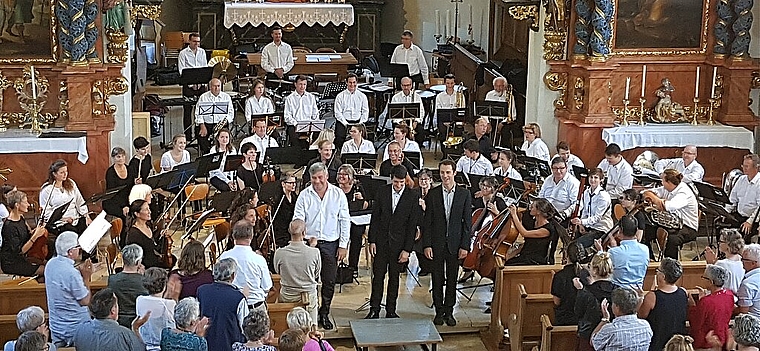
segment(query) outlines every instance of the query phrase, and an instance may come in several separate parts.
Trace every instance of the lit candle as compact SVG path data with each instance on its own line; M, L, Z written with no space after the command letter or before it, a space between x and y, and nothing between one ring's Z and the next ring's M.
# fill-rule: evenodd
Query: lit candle
M717 66L713 67L713 73L712 82L711 93L710 98L715 98L716 81L717 77Z
M695 93L694 97L697 98L699 97L699 88L700 72L700 68L701 67L697 66L696 71L695 91Z
M446 23L445 27L446 27L445 33L445 37L448 37L450 33L449 32L450 28L451 30L450 22L451 24L450 11L451 10L447 10L446 13Z
M33 99L36 99L37 97L36 86L35 71L33 66L30 66L31 74L31 81L32 95Z
M440 12L439 10L435 10L436 16L436 35L441 34L440 27Z
M627 77L626 79L625 96L625 100L629 100L630 82L630 77Z
M642 99L645 95L646 74L647 70L647 66L643 64L642 77L641 95Z

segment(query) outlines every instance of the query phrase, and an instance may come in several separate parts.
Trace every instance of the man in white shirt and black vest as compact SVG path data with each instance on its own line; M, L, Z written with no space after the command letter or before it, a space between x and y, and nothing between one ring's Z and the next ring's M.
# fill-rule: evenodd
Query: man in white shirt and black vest
M357 89L358 79L355 73L349 73L346 81L347 89L341 92L336 96L334 104L334 115L336 120L335 127L335 138L334 142L337 149L341 149L346 139L348 129L351 125L367 123L369 110L367 98L364 93Z

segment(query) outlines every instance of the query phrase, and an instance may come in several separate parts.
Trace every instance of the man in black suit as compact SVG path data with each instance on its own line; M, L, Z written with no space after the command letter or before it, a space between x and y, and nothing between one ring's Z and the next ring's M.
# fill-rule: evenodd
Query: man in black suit
M407 169L401 165L392 166L392 183L379 189L373 210L368 239L370 246L370 253L374 257L373 264L372 292L370 299L370 311L365 319L375 319L379 318L380 305L383 297L383 289L386 272L388 273L388 280L385 318L400 318L396 313L396 304L399 287L399 275L403 269L403 264L407 262L415 240L416 228L421 210L418 202L419 194L416 190L405 187L405 180L407 176Z
M464 259L470 250L470 232L472 213L470 192L464 188L457 187L454 180L456 165L452 160L444 160L438 164L442 182L441 186L431 189L425 200L426 210L422 230L422 237L425 257L433 262L432 281L433 285L432 294L436 313L433 323L441 326L444 322L449 326L456 326L456 321L453 316L453 307L456 301L456 287L460 260ZM445 295L443 290L444 276L446 288Z

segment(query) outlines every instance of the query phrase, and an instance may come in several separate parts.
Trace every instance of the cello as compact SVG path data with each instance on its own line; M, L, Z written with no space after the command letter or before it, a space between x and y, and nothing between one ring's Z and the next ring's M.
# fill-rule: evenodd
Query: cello
M480 251L482 247L482 235L487 231L483 230L488 227L488 225L484 228L483 224L486 218L489 214L488 206L492 201L484 202L485 207L474 210L472 217L471 233L470 233L472 241L471 250L464 260L462 266L465 268L473 270L478 270L481 255ZM496 196L508 186L510 185L510 179L505 176L503 183L494 192L493 196ZM498 216L494 216L488 224L492 223L496 218Z

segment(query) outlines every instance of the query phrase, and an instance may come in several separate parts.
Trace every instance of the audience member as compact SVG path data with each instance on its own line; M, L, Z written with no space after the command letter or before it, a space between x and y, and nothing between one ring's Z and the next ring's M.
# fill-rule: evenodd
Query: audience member
M281 334L278 341L278 347L280 351L302 351L304 347L306 335L302 330L298 329L288 329Z
M664 258L657 269L653 289L645 295L642 303L638 311L638 317L648 321L653 332L649 350L662 350L669 339L675 334L686 334L686 324L688 305L688 295L685 289L676 285L683 273L681 262L671 258Z
M304 334L305 343L303 347L303 351L334 351L334 350L330 343L322 339L321 333L317 331L312 332L311 328L315 323L310 314L303 307L294 307L287 315L286 320L289 328L293 330L301 330Z
M52 342L59 347L72 346L74 333L80 323L90 320L90 316L87 307L90 303L91 297L90 291L88 286L92 275L92 263L87 259L76 269L74 260L80 256L80 248L78 242L78 235L74 232L62 232L57 238L55 244L57 256L49 260L45 268L46 286L46 293Z
M574 278L573 283L576 289L579 289L575 301L574 312L578 322L578 351L594 351L591 342L591 336L592 332L602 319L602 313L600 309L600 303L604 300L610 300L614 286L610 280L613 272L613 265L609 253L603 252L598 252L592 259L589 269L590 276L586 284L582 283L580 278Z
M150 317L144 325L139 328L140 335L145 344L148 351L156 351L160 350L161 333L164 328L175 328L175 322L173 312L176 306L176 301L162 297L166 289L167 277L167 271L156 267L152 267L145 271L143 280L143 284L149 295L145 296L138 296L136 302L136 312L138 316L144 316L150 314Z
M738 300L737 303L737 308L735 312L740 313L748 313L756 317L760 317L760 244L750 244L744 247L741 259L746 273L737 293Z
M732 335L733 340L732 345L728 348L729 350L744 351L756 351L760 350L760 318L754 316L749 314L740 314L734 318L734 324L732 328Z
M23 334L30 331L39 333L44 336L44 340L47 341L50 333L48 326L45 322L45 312L40 306L30 306L19 311L16 317L16 324L20 332ZM6 342L2 351L14 351L17 340L11 340ZM48 351L56 351L56 348L54 344L47 342Z
M646 320L640 319L636 316L636 311L639 304L639 298L635 290L625 287L614 289L611 297L612 305L612 309L615 319L610 323L610 313L608 309L608 302L605 298L600 304L600 308L602 315L602 319L593 332L591 340L593 346L596 351L616 350L617 351L643 351L649 349L651 339L653 334L652 330Z
M79 350L110 350L119 351L146 350L137 330L149 319L149 314L134 320L132 324L132 330L122 326L117 323L119 312L118 299L114 291L108 287L94 294L89 305L89 309L93 319L80 324L73 337L73 344Z
M573 280L578 276L582 269L578 262L579 256L579 245L571 245L565 248L567 260L567 264L559 271L555 273L552 279L551 292L554 304L554 319L553 324L558 325L573 325L577 324L578 320L574 313L577 289L573 287Z
M266 310L265 302L267 295L273 284L267 265L266 259L262 256L254 252L251 246L251 242L254 236L254 224L246 220L240 220L233 224L232 237L235 241L235 246L230 250L223 252L219 259L230 258L236 261L237 267L235 277L233 284L239 288L242 292L247 292L247 302L249 309L261 309Z
M182 251L177 265L177 269L170 272L167 288L166 297L178 301L188 297L197 297L197 288L203 285L213 283L214 279L211 271L206 268L205 259L205 248L202 242L194 240L186 244Z
M720 266L726 269L728 274L723 287L732 291L735 296L738 293L739 287L744 277L745 273L741 255L744 247L744 241L742 235L737 229L729 228L721 230L719 241L719 252L725 253L725 258L718 260L717 255L710 247L705 247L705 259L708 263Z
M726 344L728 336L728 327L734 307L734 294L729 290L724 288L725 282L729 275L728 270L718 265L708 264L702 277L707 283L707 288L698 287L699 293L699 299L696 303L693 298L689 295L689 315L690 333L694 340L694 347L698 349L711 349L716 348L721 349Z
M663 351L694 351L693 343L694 341L692 337L677 334L672 336L665 345Z
M649 261L648 249L646 245L639 243L636 238L636 233L638 229L638 222L636 218L632 216L623 216L619 223L621 230L621 238L618 246L614 247L609 250L613 265L612 283L618 287L629 287L633 286L642 287Z
M27 331L22 333L16 342L14 349L16 351L36 351L45 350L46 346L46 336L36 331Z
M163 351L208 351L208 345L205 336L209 325L209 318L205 317L201 318L199 301L193 296L184 298L178 302L174 310L174 319L176 324L176 328L163 328L161 335L160 349Z
M243 319L243 332L247 341L246 343L236 342L231 346L234 351L276 351L275 347L267 344L274 342L274 331L270 329L270 318L265 310L257 309L259 310L252 310L248 316Z
M321 270L321 261L319 249L308 245L304 242L306 225L303 220L296 219L290 223L289 228L291 239L288 246L275 251L273 261L274 271L280 275L280 287L279 302L300 302L302 292L307 292L309 303L306 307L310 314L312 322L317 321L318 315L318 299L317 288Z
M118 323L122 326L129 328L136 315L135 308L135 303L138 296L145 295L149 293L143 285L143 272L146 270L142 264L143 250L138 244L131 244L124 247L122 251L123 270L116 274L108 277L108 286L116 295L119 301L119 314Z
M205 336L209 346L209 351L231 351L233 343L246 341L242 331L243 320L250 313L244 294L233 283L236 277L237 267L235 259L228 257L220 260L213 266L214 283L205 285L198 288L198 298L201 308L201 314L210 319L210 325Z

